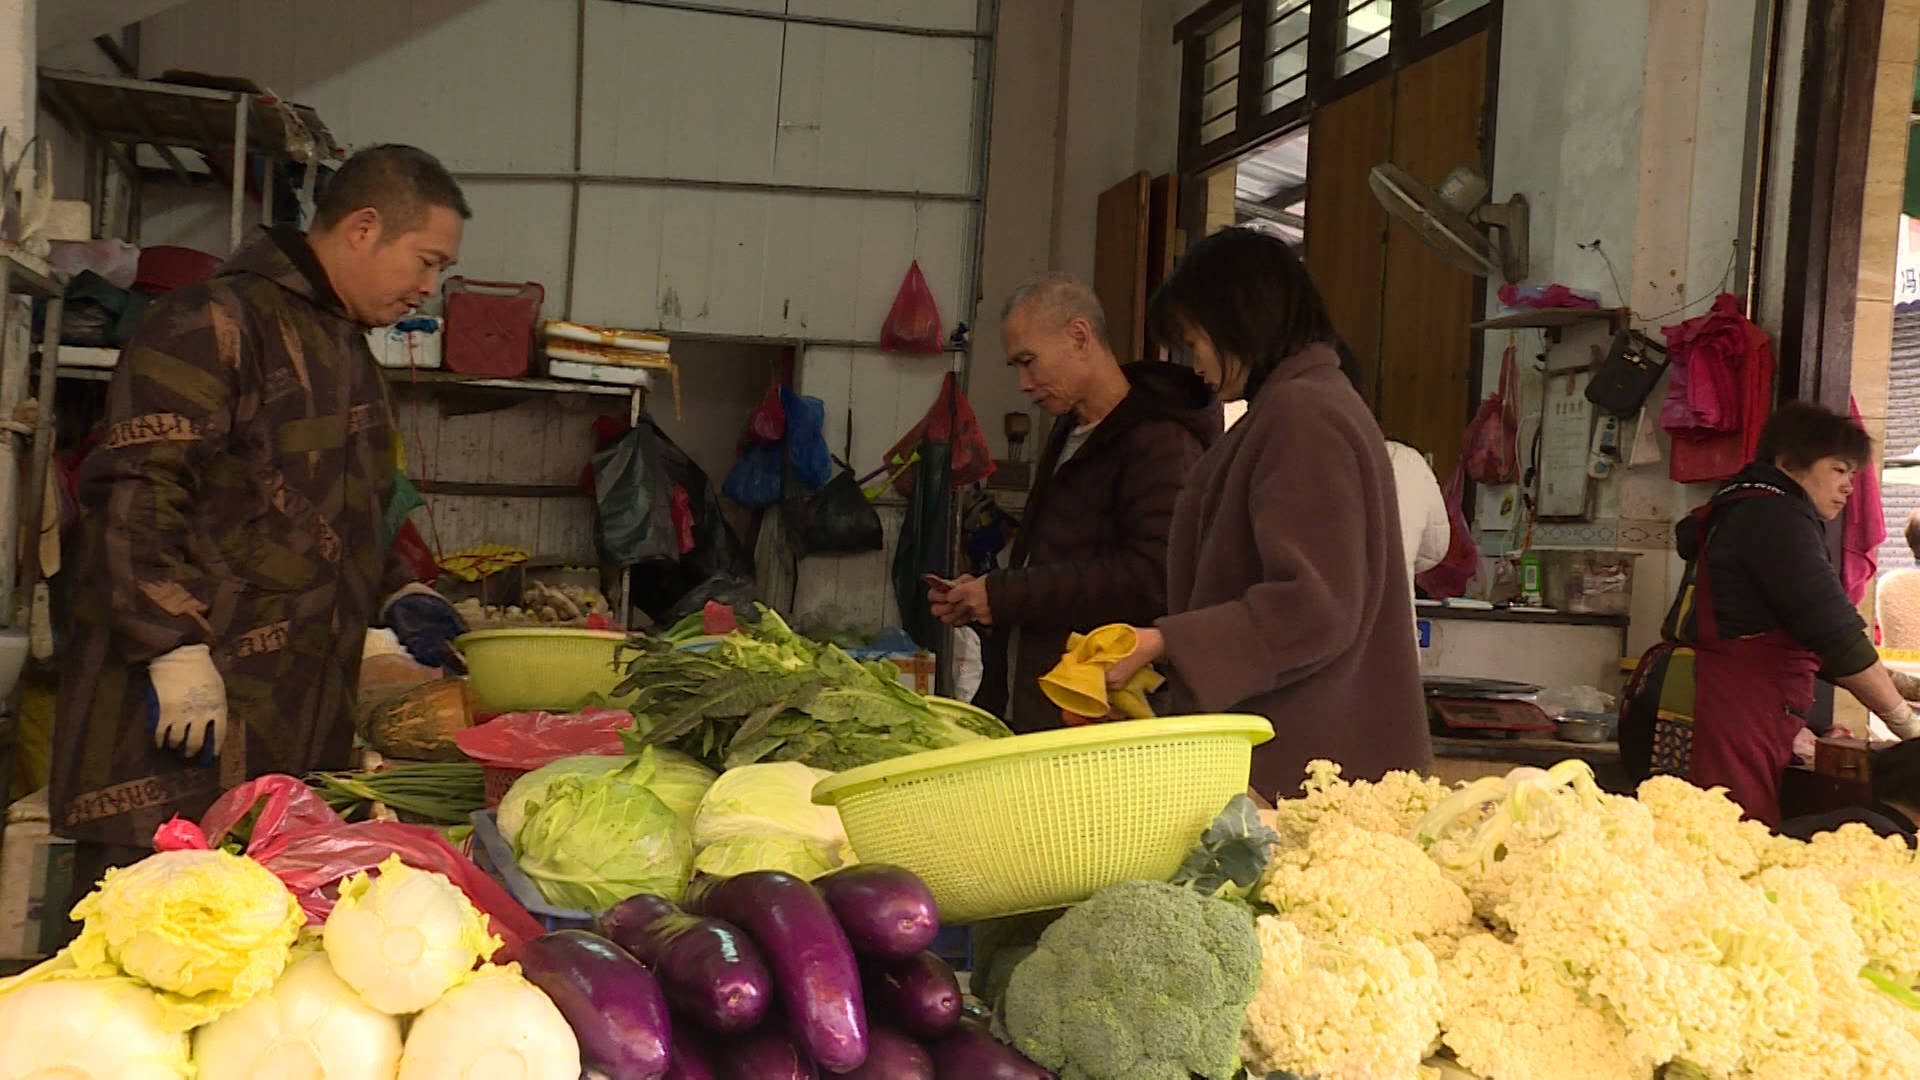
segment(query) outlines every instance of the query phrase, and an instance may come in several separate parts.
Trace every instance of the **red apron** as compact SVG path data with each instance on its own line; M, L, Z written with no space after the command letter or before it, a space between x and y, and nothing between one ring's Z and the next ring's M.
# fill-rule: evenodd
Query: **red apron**
M1805 724L1821 663L1818 657L1781 629L1749 637L1725 639L1718 633L1708 573L1707 541L1703 539L1696 566L1693 594L1695 625L1695 702L1689 781L1702 788L1722 786L1748 817L1777 828L1781 819L1779 795L1784 774L1791 761L1793 740ZM1705 538L1709 505L1693 511L1696 526ZM1767 497L1761 491L1734 497Z

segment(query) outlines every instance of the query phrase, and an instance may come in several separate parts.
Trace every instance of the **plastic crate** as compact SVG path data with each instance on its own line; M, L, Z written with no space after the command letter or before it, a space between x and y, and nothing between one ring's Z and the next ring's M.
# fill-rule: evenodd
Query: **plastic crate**
M535 885L516 865L510 845L498 829L494 810L482 810L470 814L474 842L473 858L476 864L506 888L510 895L549 930L574 929L594 929L596 924L594 913L581 910L556 908L546 902Z

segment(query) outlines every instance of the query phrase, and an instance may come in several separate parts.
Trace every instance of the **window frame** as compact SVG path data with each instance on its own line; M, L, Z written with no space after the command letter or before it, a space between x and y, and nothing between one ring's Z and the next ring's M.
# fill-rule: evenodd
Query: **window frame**
M1317 108L1393 74L1497 24L1503 0L1493 0L1426 34L1419 32L1423 0L1400 0L1394 5L1386 55L1344 74L1338 73L1342 25L1352 0L1310 0L1305 94L1274 111L1263 111L1265 93L1266 31L1273 0L1214 0L1177 23L1172 34L1181 51L1181 85L1178 133L1178 162L1181 175L1196 176L1226 163L1288 131L1303 125ZM1234 130L1211 141L1201 142L1206 37L1236 18L1240 27L1239 66Z

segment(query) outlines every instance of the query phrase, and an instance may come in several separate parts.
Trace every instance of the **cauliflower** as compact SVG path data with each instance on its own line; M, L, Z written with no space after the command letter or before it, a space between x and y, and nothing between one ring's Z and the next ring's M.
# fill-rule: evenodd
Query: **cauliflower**
M1260 947L1246 909L1169 884L1141 881L1114 885L1068 911L1045 930L1033 952L1016 965L1006 987L997 1018L1017 1050L1068 1080L1185 1080L1190 1073L1213 1080L1227 1080L1236 1072L1240 1019L1261 973Z
M1394 941L1451 937L1466 932L1473 920L1473 906L1459 886L1448 880L1415 842L1392 835L1363 830L1339 819L1312 832L1306 847L1283 853L1269 867L1258 898L1306 930L1335 935L1354 930Z
M1744 878L1757 873L1776 838L1762 823L1742 819L1742 809L1719 788L1704 790L1674 776L1654 776L1643 783L1638 790L1637 801L1653 813L1655 840L1671 853L1696 864L1704 873L1728 873Z
M1869 961L1906 986L1920 982L1920 861L1899 837L1879 837L1864 825L1853 823L1834 831L1817 835L1807 844L1776 848L1775 861L1780 865L1811 868L1833 882L1852 914L1854 927L1863 941Z
M1304 846L1316 827L1340 820L1366 830L1410 837L1416 822L1450 794L1451 788L1441 781L1409 771L1390 772L1376 782L1360 781L1350 782L1339 779L1340 766L1324 759L1309 762L1302 797L1278 801L1272 825L1280 835L1283 848Z
M1414 1080L1421 1075L1421 1064L1438 1034L1444 993L1432 953L1419 942L1392 944L1363 934L1337 938L1304 932L1296 924L1270 915L1256 920L1262 963L1259 987L1247 1009L1240 1050L1251 1074L1289 1072L1322 1080Z
M1627 1032L1617 1019L1585 999L1547 964L1523 957L1519 950L1491 934L1481 933L1462 939L1440 967L1446 1005L1443 1023L1445 1044L1472 1074L1508 1080L1646 1080L1658 1063L1630 1048Z

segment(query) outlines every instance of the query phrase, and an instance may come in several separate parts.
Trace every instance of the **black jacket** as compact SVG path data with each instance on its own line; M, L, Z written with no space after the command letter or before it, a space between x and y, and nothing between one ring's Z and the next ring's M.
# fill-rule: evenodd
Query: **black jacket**
M1800 485L1769 463L1751 462L1713 497L1708 539L1699 536L1691 516L1676 526L1676 549L1689 563L1699 559L1704 538L1707 574L1719 637L1729 639L1782 630L1820 657L1823 677L1829 681L1861 672L1878 660L1863 619L1849 599L1828 554L1826 526ZM1695 626L1668 627L1678 641L1694 640ZM1765 492L1757 497L1730 498L1742 490Z
M1072 414L1057 421L1048 439L1007 569L990 573L986 579L994 628L983 643L984 675L975 703L1005 718L1017 732L1060 727L1060 715L1036 681L1060 661L1068 635L1115 623L1147 626L1166 613L1166 547L1175 502L1194 464L1222 431L1222 411L1213 394L1191 370L1165 362L1138 362L1124 367L1133 389L1089 434L1074 456L1060 464L1061 452L1077 422ZM1018 657L1009 655L1015 627L1019 629ZM1015 689L1009 701L1008 673L1011 666Z

